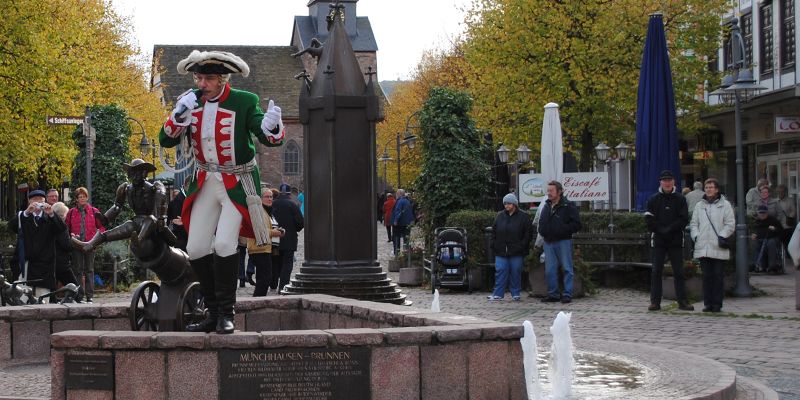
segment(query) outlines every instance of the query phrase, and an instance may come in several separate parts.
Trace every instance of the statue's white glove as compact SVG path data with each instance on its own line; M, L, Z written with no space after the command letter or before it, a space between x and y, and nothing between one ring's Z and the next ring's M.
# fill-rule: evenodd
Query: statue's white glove
M274 105L274 101L270 100L268 104L267 110L263 118L261 126L262 130L266 135L270 135L273 130L281 123L281 108Z
M197 97L193 90L188 90L177 100L175 108L171 114L176 124L182 126L188 125L190 121L189 118L191 111L198 106Z

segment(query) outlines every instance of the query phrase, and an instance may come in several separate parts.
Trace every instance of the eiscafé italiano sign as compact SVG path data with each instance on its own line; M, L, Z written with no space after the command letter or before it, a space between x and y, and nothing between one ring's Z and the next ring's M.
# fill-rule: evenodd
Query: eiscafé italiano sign
M776 116L775 119L775 133L796 133L800 132L800 116Z
M564 194L570 201L594 201L609 200L608 172L578 172L576 173L566 173L562 174L562 184L564 188ZM546 195L547 184L541 174L522 174L519 176L520 202L526 203L531 202L539 202L544 200Z

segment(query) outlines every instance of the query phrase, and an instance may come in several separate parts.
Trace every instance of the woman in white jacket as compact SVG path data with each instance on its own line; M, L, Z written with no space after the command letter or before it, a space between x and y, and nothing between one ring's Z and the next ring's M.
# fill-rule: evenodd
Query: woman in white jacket
M724 273L726 261L730 258L730 251L718 245L718 236L728 238L735 232L735 219L733 209L729 202L720 196L718 181L712 177L705 181L704 186L705 195L695 206L690 224L691 236L694 242L694 258L699 259L703 277L703 289L704 305L703 312L721 312L724 291Z

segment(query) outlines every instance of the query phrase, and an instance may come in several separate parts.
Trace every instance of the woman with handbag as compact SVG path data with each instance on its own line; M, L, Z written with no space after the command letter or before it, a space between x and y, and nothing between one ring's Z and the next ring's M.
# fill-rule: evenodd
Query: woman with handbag
M695 206L690 224L690 234L695 244L694 249L694 258L699 259L702 272L704 305L703 312L721 312L724 293L724 277L725 265L730 256L728 238L735 232L735 219L733 209L729 202L720 195L718 181L712 177L705 181L704 186L705 195Z

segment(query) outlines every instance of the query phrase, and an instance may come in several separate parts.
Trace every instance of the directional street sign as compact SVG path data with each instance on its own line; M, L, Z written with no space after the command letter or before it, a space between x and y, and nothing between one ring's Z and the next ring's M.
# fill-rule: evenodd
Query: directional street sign
M78 125L84 123L84 116L49 116L45 119L48 125Z

